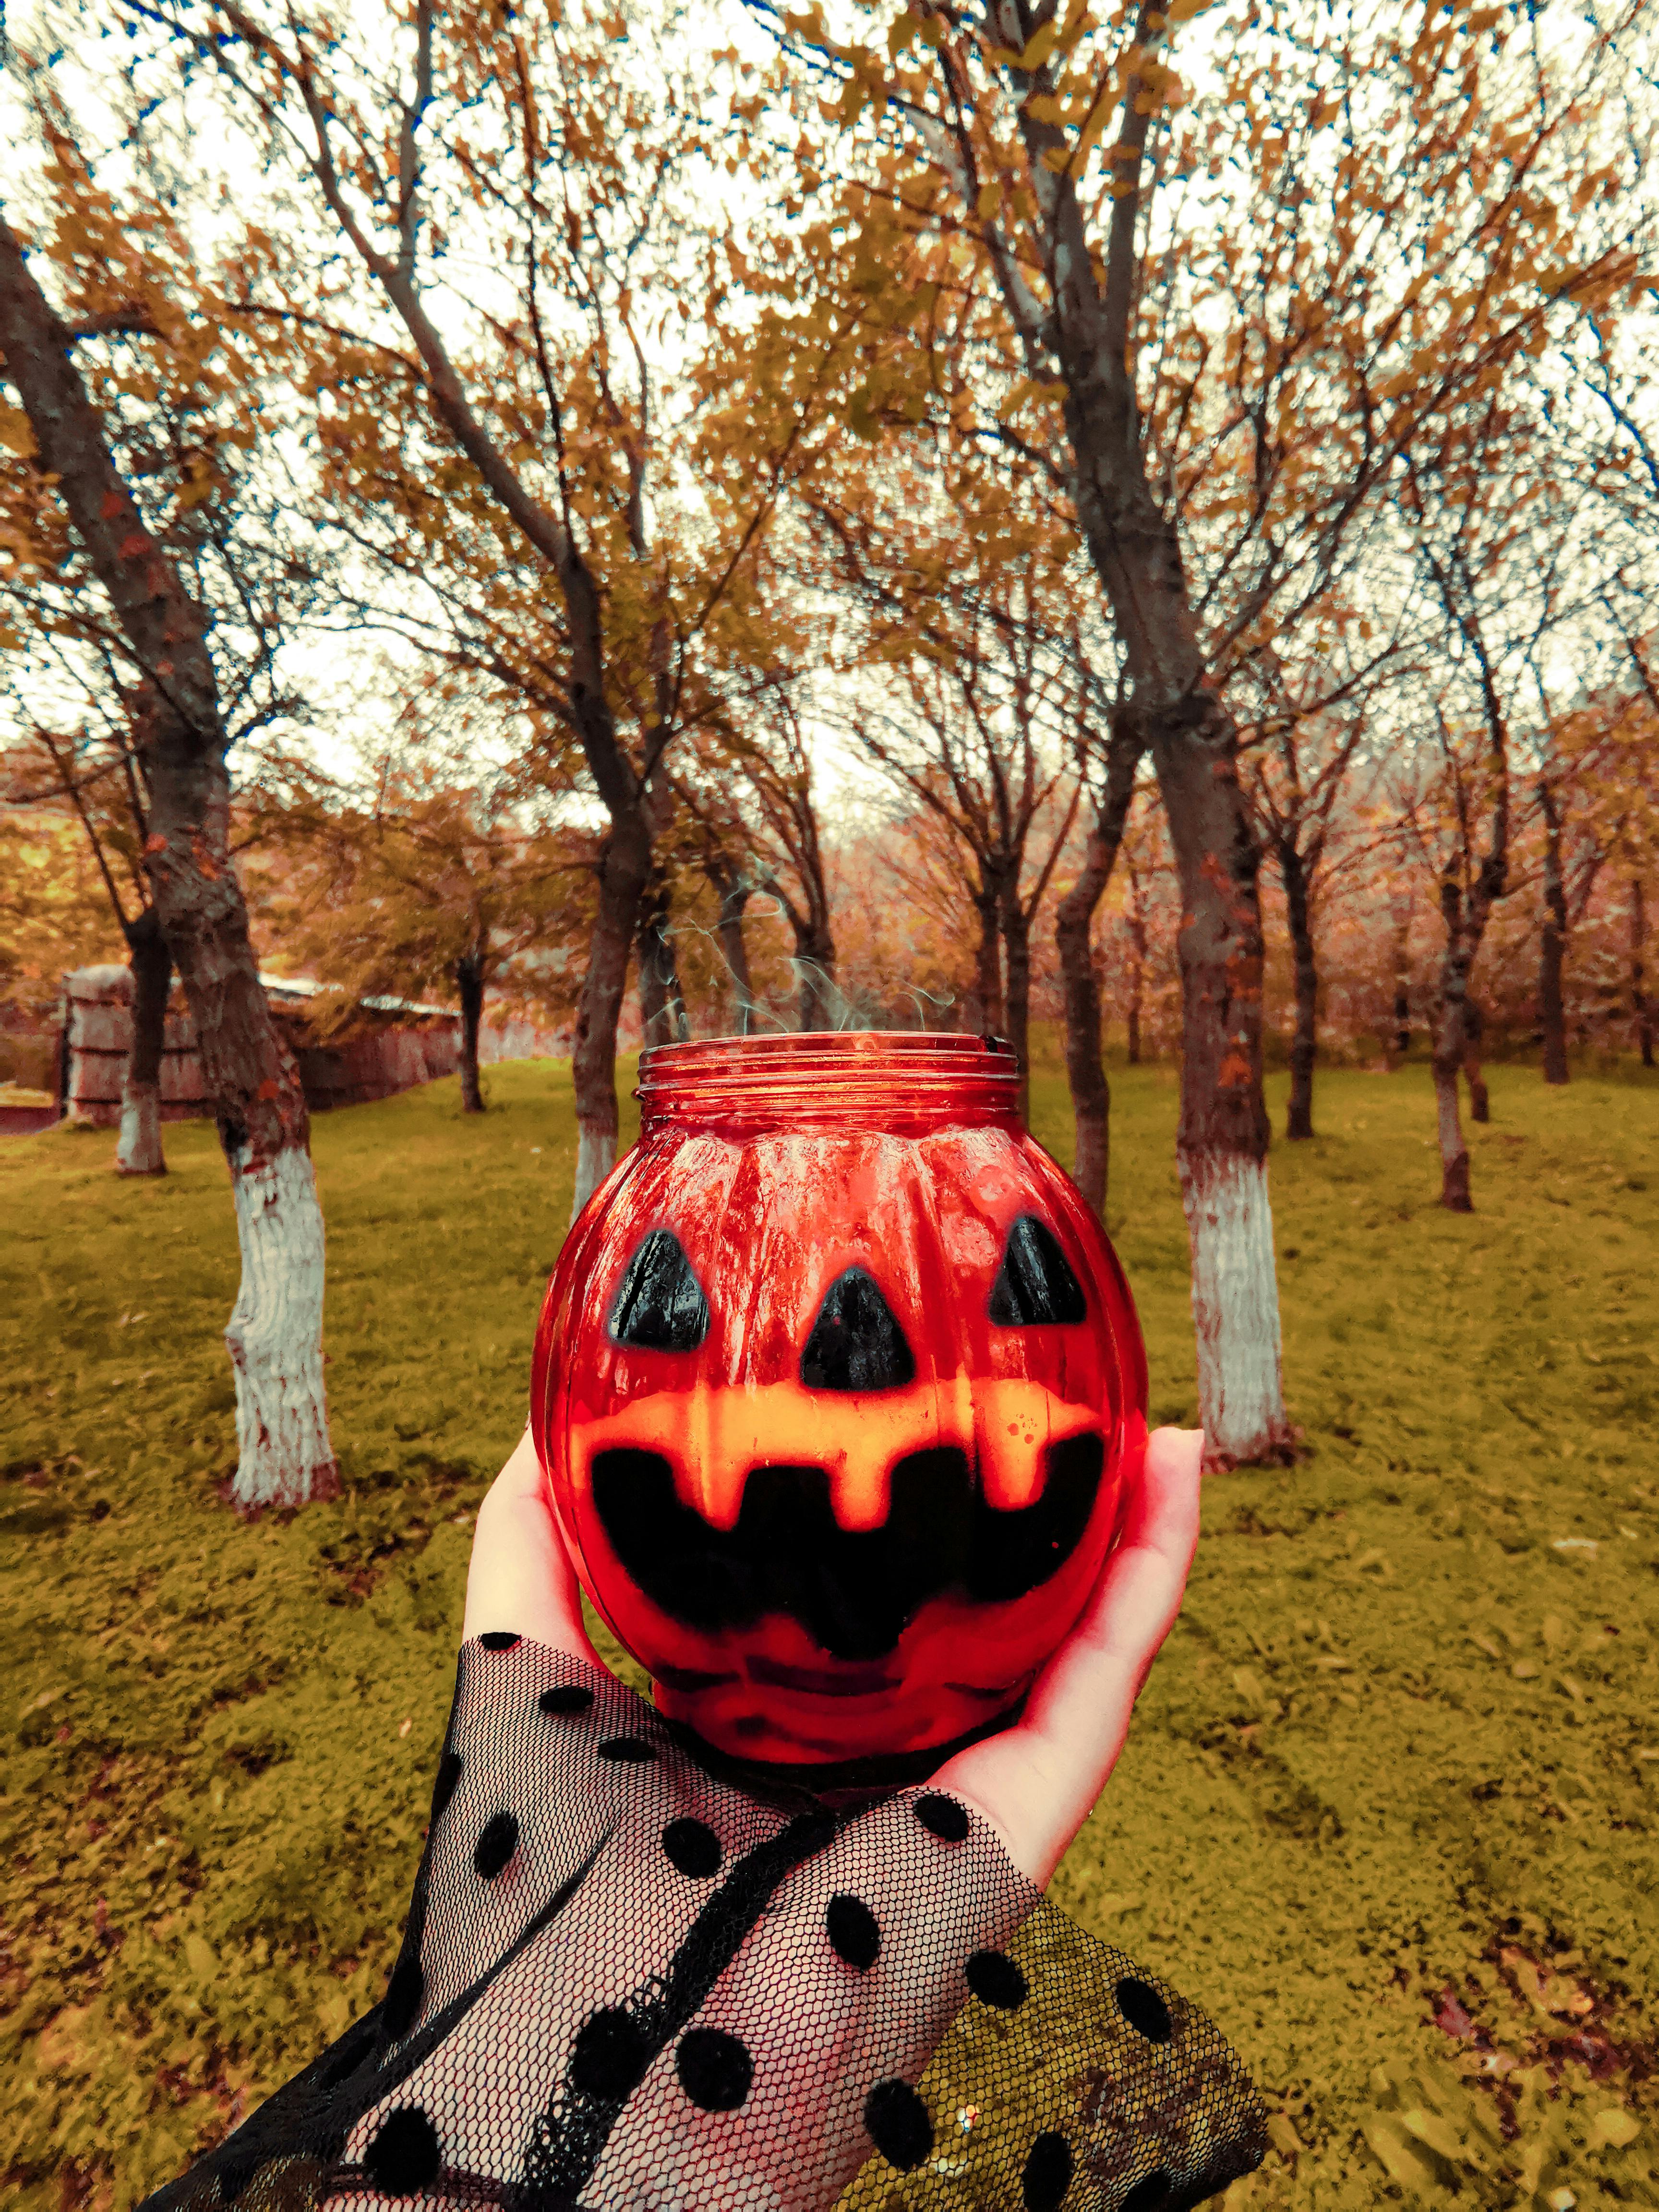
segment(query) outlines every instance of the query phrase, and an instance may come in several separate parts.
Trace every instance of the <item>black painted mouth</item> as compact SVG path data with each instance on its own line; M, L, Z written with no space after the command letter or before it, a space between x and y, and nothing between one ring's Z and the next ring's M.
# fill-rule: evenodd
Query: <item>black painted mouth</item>
M623 1447L596 1455L592 1476L595 1508L621 1565L649 1599L672 1618L704 1632L751 1626L767 1613L787 1613L835 1660L868 1662L893 1651L903 1630L927 1601L953 1590L976 1602L1000 1602L1023 1596L1053 1577L1078 1547L1095 1504L1103 1468L1103 1440L1089 1433L1046 1447L1042 1494L1025 1509L996 1510L983 1499L965 1452L951 1446L911 1454L893 1467L888 1519L876 1530L845 1531L834 1519L828 1471L818 1466L757 1466L747 1474L738 1524L729 1531L715 1529L676 1497L671 1462L655 1452Z

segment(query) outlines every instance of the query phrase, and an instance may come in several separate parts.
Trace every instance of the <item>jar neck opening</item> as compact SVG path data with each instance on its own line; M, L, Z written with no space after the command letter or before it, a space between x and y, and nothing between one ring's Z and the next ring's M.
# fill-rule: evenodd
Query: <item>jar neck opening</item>
M657 1047L641 1055L637 1097L641 1102L642 1138L666 1127L832 1130L860 1127L909 1133L949 1125L1018 1127L1018 1061L1002 1039L933 1032L813 1031L757 1038L727 1038Z

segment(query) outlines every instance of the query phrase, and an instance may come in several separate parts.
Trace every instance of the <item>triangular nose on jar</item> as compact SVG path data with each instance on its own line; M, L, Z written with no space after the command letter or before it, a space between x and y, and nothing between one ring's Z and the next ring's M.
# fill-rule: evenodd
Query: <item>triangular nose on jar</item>
M872 1392L902 1388L915 1380L915 1360L899 1323L873 1277L862 1267L851 1267L836 1278L825 1293L800 1357L800 1382L809 1389L850 1393Z

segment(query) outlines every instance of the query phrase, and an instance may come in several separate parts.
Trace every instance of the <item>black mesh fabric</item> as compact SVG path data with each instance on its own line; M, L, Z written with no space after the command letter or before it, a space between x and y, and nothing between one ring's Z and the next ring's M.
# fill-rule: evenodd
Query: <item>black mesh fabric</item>
M143 2212L309 2212L309 2208L483 2207L514 2212L1169 2212L1201 2202L1261 2161L1262 2110L1237 2062L1210 2021L1156 1976L1071 1924L1015 1869L990 1826L959 1800L923 1784L852 1811L770 1802L713 1778L671 1735L652 1708L602 1670L527 1640L493 1635L466 1644L404 1946L381 2002Z

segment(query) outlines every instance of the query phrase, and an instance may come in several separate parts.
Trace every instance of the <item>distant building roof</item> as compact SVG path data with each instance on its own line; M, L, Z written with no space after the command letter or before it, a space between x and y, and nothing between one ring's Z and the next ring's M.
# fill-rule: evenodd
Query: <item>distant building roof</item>
M455 1008L424 1002L417 1002L398 997L376 994L362 997L356 1003L371 1011L459 1019ZM331 987L309 977L280 976L261 969L258 981L272 999L306 1001Z

